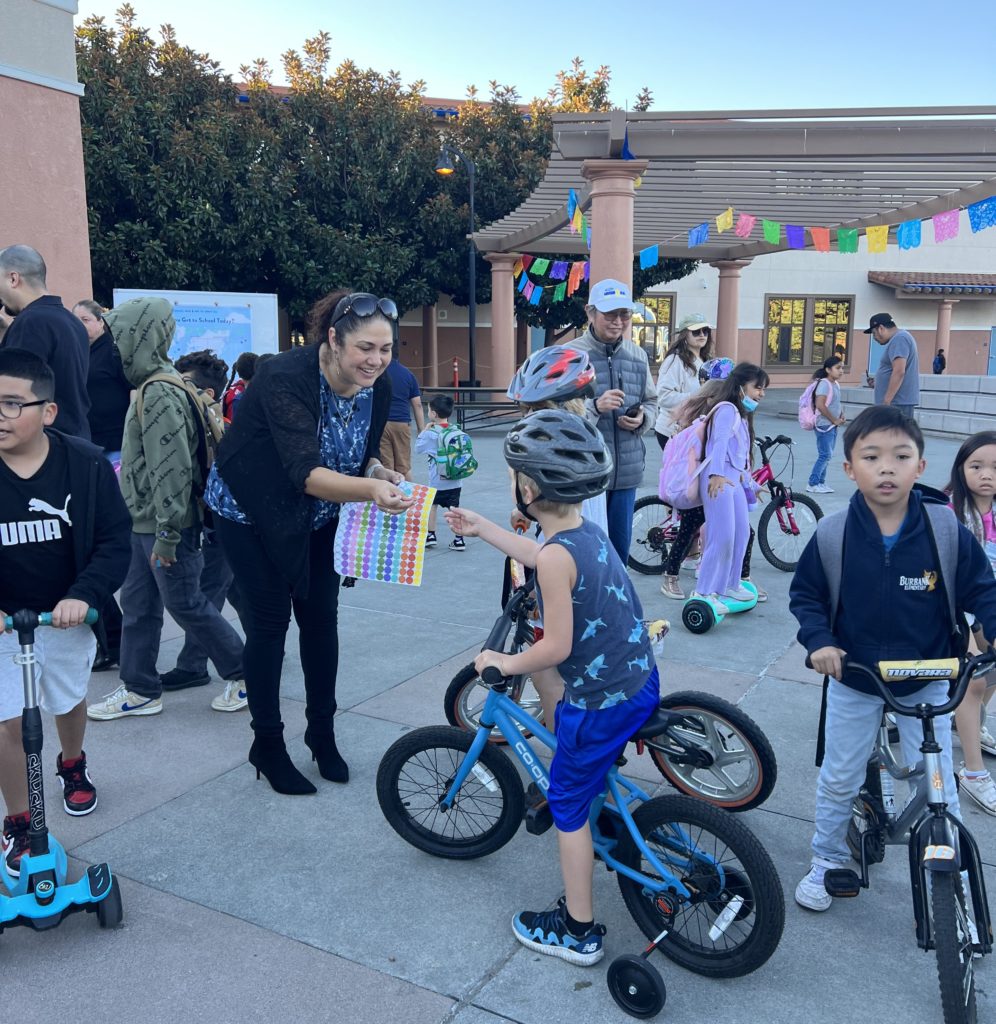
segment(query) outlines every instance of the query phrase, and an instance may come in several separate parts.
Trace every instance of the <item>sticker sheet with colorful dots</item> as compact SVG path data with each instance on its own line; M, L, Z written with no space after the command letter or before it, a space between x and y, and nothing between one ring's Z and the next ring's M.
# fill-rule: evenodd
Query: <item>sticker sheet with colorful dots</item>
M334 545L334 568L339 575L361 579L417 586L421 583L428 518L436 488L405 482L400 488L415 499L413 504L404 514L392 515L382 512L371 502L342 504Z

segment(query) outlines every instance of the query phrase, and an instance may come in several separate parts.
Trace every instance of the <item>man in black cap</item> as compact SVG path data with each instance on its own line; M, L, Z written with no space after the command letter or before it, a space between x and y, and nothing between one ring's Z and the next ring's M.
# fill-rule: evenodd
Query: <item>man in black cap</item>
M889 313L877 313L870 318L870 327L863 332L870 335L876 342L884 347L879 366L874 377L870 377L869 381L874 387L875 404L893 405L912 418L920 396L918 352L916 341L908 331L899 329Z

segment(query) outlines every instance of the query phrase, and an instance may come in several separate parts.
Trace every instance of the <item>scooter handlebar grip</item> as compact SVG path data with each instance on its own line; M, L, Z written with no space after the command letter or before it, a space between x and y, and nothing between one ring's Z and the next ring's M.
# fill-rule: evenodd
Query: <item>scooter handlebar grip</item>
M88 625L93 625L98 621L99 615L98 611L93 608L89 608L83 620L83 624ZM45 612L39 614L38 618L40 626L52 626L52 612Z

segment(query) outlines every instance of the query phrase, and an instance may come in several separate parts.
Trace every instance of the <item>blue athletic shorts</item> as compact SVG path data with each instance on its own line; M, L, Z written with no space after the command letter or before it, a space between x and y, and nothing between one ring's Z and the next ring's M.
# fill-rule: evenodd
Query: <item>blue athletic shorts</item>
M559 831L570 833L581 829L588 820L592 804L605 788L605 777L631 736L643 725L658 706L660 701L658 670L655 666L642 689L626 701L604 709L585 710L561 701L557 708L556 719L557 748L550 767L550 788L547 795L554 822Z

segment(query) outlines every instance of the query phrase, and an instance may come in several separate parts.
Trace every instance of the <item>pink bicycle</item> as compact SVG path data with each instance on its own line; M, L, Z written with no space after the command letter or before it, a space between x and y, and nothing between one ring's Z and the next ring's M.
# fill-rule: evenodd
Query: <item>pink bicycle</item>
M774 438L768 437L757 438L756 443L761 455L761 464L751 474L758 485L767 489L769 498L760 516L756 532L761 551L768 562L778 569L787 572L794 571L803 550L815 532L817 524L824 514L817 502L807 495L794 493L791 487L776 479L769 458L769 451L783 445L788 448L790 477L794 468L793 440L783 434ZM628 559L628 566L643 574L662 574L670 546L677 535L681 514L652 493L638 499L634 505L633 533Z

